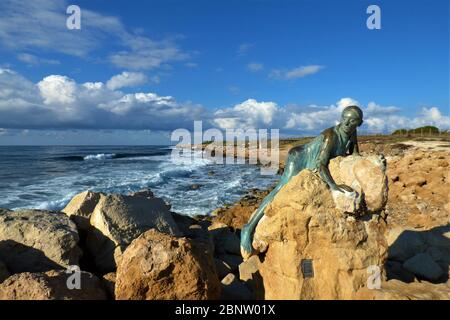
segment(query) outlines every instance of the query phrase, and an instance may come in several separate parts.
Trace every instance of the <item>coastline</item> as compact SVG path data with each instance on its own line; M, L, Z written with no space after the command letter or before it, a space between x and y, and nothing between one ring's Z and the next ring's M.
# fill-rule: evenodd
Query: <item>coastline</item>
M240 251L240 230L271 189L251 189L237 202L215 209L211 215L186 216L173 211L170 205L147 190L124 194L105 193L86 191L76 195L62 211L26 210L0 210L0 238L3 248L0 252L0 299L50 298L43 293L53 288L51 299L253 299L292 297L271 286L271 280L277 286L290 285L292 279L303 281L296 268L290 269L295 277L271 269L273 265L281 271L301 260L303 249L308 248L317 261L324 259L328 262L318 268L328 280L338 287L355 283L360 289L367 276L366 267L370 265L383 266L383 287L393 291L366 292L349 288L344 295L312 290L304 299L366 299L430 298L445 298L450 290L448 276L448 239L450 219L450 210L447 191L450 187L450 140L404 140L400 142L389 137L360 137L360 157L349 157L351 163L378 158L375 154L382 153L387 161L387 169L379 162L368 163L375 171L362 171L369 184L381 186L378 196L387 200L373 211L365 210L364 219L338 208L324 182L305 169L279 193L265 220L273 220L260 227L274 234L272 246L258 239L258 254L244 261ZM80 296L64 288L67 279L64 270L72 265L80 266L84 283L89 283L89 289ZM358 268L342 260L352 278L345 280L336 279L333 260L357 259L364 265ZM332 162L336 176L349 172L341 166L346 158L339 157ZM280 152L285 154L297 142L290 140ZM264 279L268 295L261 288L261 274ZM289 251L284 249L286 236ZM21 249L17 251L17 243L22 243Z

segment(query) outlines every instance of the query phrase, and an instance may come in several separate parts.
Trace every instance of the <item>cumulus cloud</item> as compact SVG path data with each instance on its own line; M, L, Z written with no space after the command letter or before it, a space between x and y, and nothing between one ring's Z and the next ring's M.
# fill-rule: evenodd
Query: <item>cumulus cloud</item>
M273 125L273 121L279 109L276 103L272 102L259 102L254 99L249 99L239 104L238 104L231 108L220 109L215 112L213 123L223 129L229 129L236 128L234 129L263 128L267 128Z
M108 89L113 90L119 89L125 87L132 87L144 84L148 81L148 79L145 74L141 73L133 72L122 72L121 74L113 76L110 80L107 81L106 85Z
M284 80L292 80L314 74L318 72L322 69L324 68L324 66L318 65L309 65L307 66L301 66L291 69L274 69L270 72L269 77L273 79Z
M52 75L46 77L41 81L37 85L40 91L44 104L50 105L53 104L69 104L75 102L76 85L75 81L67 77L58 75Z
M315 134L338 123L342 110L349 105L358 105L364 110L364 123L361 131L390 132L400 128L413 128L425 125L434 125L442 129L450 129L450 117L442 113L438 107L432 106L423 107L417 115L406 116L399 107L382 105L370 101L365 107L353 98L345 97L330 105L291 105L281 106L273 101L259 101L255 99L249 99L230 107L209 110L191 102L180 102L171 96L162 96L152 92L143 92L123 93L120 88L133 85L137 81L131 81L132 77L121 74L113 77L107 82L91 82L79 83L69 77L62 75L50 75L35 83L10 69L0 69L0 122L1 134L5 136L12 129L100 129L155 130L168 131L178 128L191 128L194 120L206 120L204 127L213 126L223 129L278 128L286 133L297 134Z
M339 123L343 109L350 105L356 105L361 107L364 113L364 125L358 130L366 132L389 133L400 128L413 128L426 125L435 125L441 129L450 129L450 117L443 115L437 107L422 108L421 112L415 116L409 117L399 114L401 109L394 106L383 106L371 101L365 107L356 100L349 97L343 97L334 104L322 106L314 105L303 106L295 105L280 106L273 102L259 102L254 99L249 99L230 108L218 109L214 114L213 124L223 129L278 128L283 132L293 134L315 134Z
M81 32L68 30L66 26L66 9L70 3L65 0L38 0L32 1L10 0L1 0L0 5L0 43L3 48L18 51L38 50L42 52L55 52L80 57L86 57L91 53L101 48L107 43L114 42L118 48L116 52L110 52L105 59L117 67L129 69L152 69L173 61L186 59L189 55L179 49L174 39L153 39L130 32L117 17L105 15L83 8L82 13ZM32 64L39 63L50 63L54 61L26 54L22 54L17 58L21 61Z
M160 96L156 93L144 92L139 92L128 94L110 88L102 82L94 82L78 83L69 77L60 75L50 75L35 84L12 70L0 69L0 128L23 129L29 128L38 129L60 128L85 129L125 129L138 130L142 129L163 130L171 130L181 127L191 127L194 120L199 119L204 112L203 107L189 102L181 103L170 96Z

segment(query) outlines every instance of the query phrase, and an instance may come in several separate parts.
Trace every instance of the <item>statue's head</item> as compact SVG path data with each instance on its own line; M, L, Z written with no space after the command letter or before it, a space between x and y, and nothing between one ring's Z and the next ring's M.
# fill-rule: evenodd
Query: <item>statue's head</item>
M361 109L357 106L353 105L345 108L342 113L341 118L341 127L343 131L347 134L352 134L356 129L358 127L363 124L363 113Z

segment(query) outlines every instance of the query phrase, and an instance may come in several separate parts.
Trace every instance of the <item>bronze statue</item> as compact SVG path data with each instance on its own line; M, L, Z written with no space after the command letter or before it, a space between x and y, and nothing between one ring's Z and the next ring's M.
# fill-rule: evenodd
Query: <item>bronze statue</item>
M259 221L264 215L264 211L267 206L273 199L280 189L289 182L291 178L298 174L302 169L307 169L318 171L321 177L331 189L343 192L347 191L352 192L351 188L345 185L337 185L333 179L328 168L330 159L340 156L344 156L348 154L359 154L357 139L357 129L363 122L363 112L358 106L348 106L343 110L340 123L333 127L326 129L317 137L307 144L295 147L289 151L285 166L285 170L277 185L264 199L258 209L243 228L241 232L241 253L244 258L249 257L252 253L252 243L254 231Z

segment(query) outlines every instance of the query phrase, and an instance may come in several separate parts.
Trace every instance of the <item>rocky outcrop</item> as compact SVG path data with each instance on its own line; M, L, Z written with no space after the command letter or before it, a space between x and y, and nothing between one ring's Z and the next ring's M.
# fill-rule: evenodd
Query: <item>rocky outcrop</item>
M253 246L266 254L258 268L263 282L265 299L353 299L357 290L367 285L369 268L379 268L381 272L387 255L387 244L384 237L385 223L379 216L366 214L356 218L337 209L327 186L318 175L308 170L303 170L281 189L267 209L255 232ZM362 188L361 192L369 194L373 189L366 190ZM374 190L381 196L386 191ZM380 197L379 202L373 202L373 206L384 201Z
M388 222L391 226L398 226L406 228L413 228L425 230L440 226L450 225L450 203L448 190L450 190L450 172L449 168L450 158L450 152L411 149L402 157L392 157L388 159L389 193L389 201L387 207L389 211Z
M107 297L100 280L90 273L84 272L80 272L80 284L79 288L67 285L72 281L70 277L74 274L69 274L64 271L57 271L53 270L45 273L32 273L26 272L13 275L0 284L0 300L105 300Z
M155 228L162 232L175 235L179 233L177 226L173 219L168 207L162 199L158 198L152 198L141 196L112 195L102 195L93 212L90 218L90 229L87 236L86 243L87 248L95 260L94 262L98 269L105 273L114 271L122 253L129 244L142 233L152 228Z
M330 161L329 168L334 180L339 184L344 184L350 186L359 194L363 196L367 210L377 212L385 208L388 198L388 180L386 174L386 161L383 155L373 155L366 157L352 155L345 157L338 157Z
M90 226L89 221L92 214L96 206L99 201L102 194L97 192L85 191L74 196L64 209L61 211L68 215L76 224L80 229L84 230L88 230Z
M204 299L218 299L220 295L220 283L214 265L213 257L207 246L185 237L178 238L153 229L144 233L132 242L125 251L118 265L115 291L116 299L150 300L159 299L163 300L168 299L199 300Z
M64 213L35 210L28 210L14 211L2 210L0 213L0 258L6 265L11 273L28 272L39 272L65 268L71 265L78 265L79 259L82 253L77 244L79 239L78 233L75 225Z
M367 300L450 300L450 286L445 284L438 285L427 282L406 283L396 280L391 280L382 283L380 289L372 289L364 288L358 291L356 295L356 299Z

